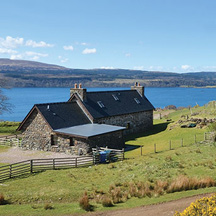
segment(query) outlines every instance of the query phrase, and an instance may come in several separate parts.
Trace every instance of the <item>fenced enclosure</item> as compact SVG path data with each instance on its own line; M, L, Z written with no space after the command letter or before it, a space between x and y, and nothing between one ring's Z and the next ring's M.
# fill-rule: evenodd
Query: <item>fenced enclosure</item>
M21 135L10 135L6 136L0 136L0 145L8 146L13 147L11 146L16 146L20 147L21 145Z
M89 156L82 156L84 157L65 158L61 158L41 159L35 159L23 161L16 163L8 165L2 166L0 166L0 182L1 182L8 179L13 178L24 175L38 172L48 170L64 169L73 168L83 167L92 165L96 163L93 157Z
M101 157L100 155L96 156L93 153L93 156L81 156L77 157L59 158L39 159L35 159L23 161L16 163L11 164L2 166L0 166L0 182L1 182L8 179L18 177L24 175L43 171L48 170L67 169L72 168L87 167L93 165L98 164L103 161L101 161ZM112 162L122 160L124 159L124 150L119 150L113 149L108 151L110 151L110 152L109 156L105 162Z
M215 142L215 133L213 132L206 132L203 134L194 134L187 138L188 139L183 138L179 138L173 139L168 140L166 144L155 143L151 146L145 146L145 144L141 145L140 146L140 155L143 155L151 153L157 153L172 150L177 149L183 147L189 146L200 143L208 142L210 141Z

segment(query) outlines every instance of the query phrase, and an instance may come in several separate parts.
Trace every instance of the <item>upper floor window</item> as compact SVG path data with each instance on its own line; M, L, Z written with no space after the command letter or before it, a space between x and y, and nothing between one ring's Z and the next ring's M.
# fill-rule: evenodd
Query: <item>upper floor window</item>
M106 107L105 106L102 102L103 101L97 101L98 105L102 108Z
M112 94L113 98L117 101L119 101L119 98L116 96L118 95Z
M140 103L139 99L135 98L134 99L138 105L139 103L140 105Z

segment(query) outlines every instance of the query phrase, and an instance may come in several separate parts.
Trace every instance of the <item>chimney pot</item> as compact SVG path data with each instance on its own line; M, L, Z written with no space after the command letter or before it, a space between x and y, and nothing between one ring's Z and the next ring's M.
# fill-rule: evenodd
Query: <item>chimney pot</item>
M77 83L75 83L74 86L75 90L77 87Z
M80 90L82 88L82 84L80 82L79 86Z

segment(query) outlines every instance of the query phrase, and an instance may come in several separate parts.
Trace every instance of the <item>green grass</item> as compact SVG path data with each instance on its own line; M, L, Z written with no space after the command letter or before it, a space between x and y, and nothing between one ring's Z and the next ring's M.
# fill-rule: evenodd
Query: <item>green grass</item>
M17 133L16 130L18 128L19 124L19 122L15 122L3 121L4 122L0 122L0 135L9 135Z
M166 119L156 120L152 132L128 137L126 144L136 147L140 145L144 145L143 150L144 155L140 156L140 147L126 153L126 161L109 164L102 164L85 168L62 170L52 170L5 181L0 187L0 193L4 194L5 198L13 204L0 206L0 215L67 215L77 213L77 214L84 213L77 203L85 190L90 195L97 191L107 193L109 189L110 185L121 185L125 183L139 181L152 183L158 180L166 180L170 181L181 175L200 178L208 176L216 179L216 143L200 143L194 144L194 134L199 142L204 139L204 133L208 128L201 129L193 128L181 128L175 123L184 115L190 115L191 111L187 109L171 113L168 117L172 119L172 122L167 122ZM201 193L216 192L216 187L172 193L150 198L146 197L141 199L136 198L132 198L123 203L118 204L111 208L106 208L101 205L91 201L97 211L101 211L139 206L172 200ZM199 112L199 116L204 115L203 112L207 112L205 107L199 107L191 109L195 112ZM44 204L49 203L55 208L51 210L44 210ZM173 150L169 150L169 141L172 140L172 146ZM158 153L154 153L154 144L157 143L157 149ZM184 147L181 147L181 141L182 137L184 141ZM209 118L213 115L208 113ZM172 125L176 126L170 130Z

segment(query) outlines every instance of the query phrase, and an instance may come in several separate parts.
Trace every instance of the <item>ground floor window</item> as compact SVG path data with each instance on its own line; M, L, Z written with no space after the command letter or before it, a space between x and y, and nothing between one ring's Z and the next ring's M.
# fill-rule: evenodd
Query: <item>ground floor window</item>
M130 123L127 123L126 128L126 129L130 129L131 125L130 127Z
M51 145L57 145L58 143L58 137L55 135L51 135Z
M70 146L74 146L74 140L71 136L70 139Z

